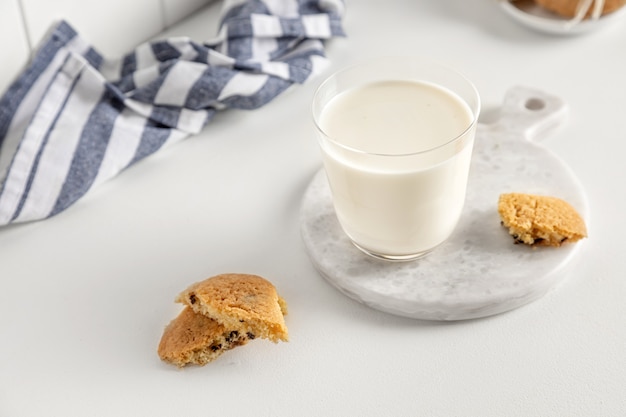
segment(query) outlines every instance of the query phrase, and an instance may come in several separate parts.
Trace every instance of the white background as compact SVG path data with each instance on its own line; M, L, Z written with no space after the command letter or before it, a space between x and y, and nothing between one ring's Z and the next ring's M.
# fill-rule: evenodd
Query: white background
M349 37L328 43L329 72L368 58L409 53L430 57L453 65L474 81L483 99L483 123L497 119L497 109L508 88L523 84L561 97L570 105L569 123L545 143L575 171L588 195L591 212L589 234L575 272L545 297L520 309L488 319L450 323L430 323L396 317L364 307L334 290L312 267L300 239L298 213L303 191L321 163L308 112L312 95L321 78L295 88L259 110L222 112L201 134L150 157L99 188L64 213L43 222L0 228L0 417L232 415L277 416L626 416L626 257L621 246L625 232L626 128L626 21L583 36L557 37L536 33L512 21L493 1L349 0L344 26ZM180 310L173 297L191 283L221 272L259 273L272 281L289 304L290 343L275 344L260 339L226 354L207 366L179 370L160 361L155 351L164 327ZM218 3L161 35L188 35L200 40L214 36Z
M0 44L3 56L0 67L0 90L4 90L24 66L29 56L56 22L61 19L67 20L84 38L89 40L105 57L118 57L149 38L159 33L213 0L113 0L100 1L92 0L1 0L0 5Z

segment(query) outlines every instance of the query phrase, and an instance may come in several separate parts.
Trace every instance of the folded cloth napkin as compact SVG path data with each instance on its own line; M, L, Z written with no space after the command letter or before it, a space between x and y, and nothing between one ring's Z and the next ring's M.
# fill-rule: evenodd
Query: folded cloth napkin
M186 38L175 38L146 43L118 60L107 60L80 37L67 22L59 23L43 43L29 65L0 99L0 225L44 219L63 211L93 188L138 161L164 147L202 130L216 112L228 108L253 109L265 104L295 83L303 83L325 62L323 40L344 35L341 24L344 7L342 0L232 0L223 2L219 31L215 39L201 44Z

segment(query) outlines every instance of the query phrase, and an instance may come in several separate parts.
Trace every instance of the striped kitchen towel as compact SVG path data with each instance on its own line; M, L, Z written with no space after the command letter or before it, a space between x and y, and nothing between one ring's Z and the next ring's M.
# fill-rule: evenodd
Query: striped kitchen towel
M186 38L175 38L146 43L118 60L107 60L86 42L65 22L59 23L43 43L29 65L0 99L0 225L44 219L63 211L94 187L154 152L202 130L216 112L227 108L253 109L265 104L295 83L303 83L325 63L323 40L344 35L341 24L344 7L342 0L226 0L223 4L219 32L214 40L198 43Z

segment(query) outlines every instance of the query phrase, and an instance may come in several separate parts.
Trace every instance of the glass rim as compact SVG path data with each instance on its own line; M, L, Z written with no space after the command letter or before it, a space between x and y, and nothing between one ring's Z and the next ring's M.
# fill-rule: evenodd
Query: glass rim
M445 64L432 60L417 57L403 56L395 56L391 57L380 57L381 61L390 59L408 61L412 61L437 66L453 73L463 81L470 87L472 93L476 99L475 108L462 97L458 94L450 89L439 84L428 80L423 80L450 91L464 102L469 107L472 112L472 122L460 133L449 140L439 145L423 150L405 153L390 153L370 152L347 145L343 144L332 137L322 128L319 122L319 116L316 112L314 107L317 99L323 88L327 86L332 80L347 72L362 67L372 66L373 62L365 62L351 65L334 72L321 82L314 92L311 107L311 111L316 129L328 140L336 146L348 151L364 155L386 157L407 157L420 155L430 153L449 146L459 141L469 133L477 125L481 107L481 103L480 96L476 87L466 76L457 70ZM417 79L414 81L421 81Z

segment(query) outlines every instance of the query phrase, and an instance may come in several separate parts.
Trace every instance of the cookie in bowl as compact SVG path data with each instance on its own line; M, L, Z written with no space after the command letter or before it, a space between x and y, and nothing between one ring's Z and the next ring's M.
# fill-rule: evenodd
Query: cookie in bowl
M626 0L595 0L588 2L584 0L534 0L536 4L544 8L561 16L569 18L576 18L579 12L584 13L582 17L588 18L592 16L595 9L599 7L599 15L605 15L615 11L626 5ZM582 10L581 8L586 6L587 10Z

